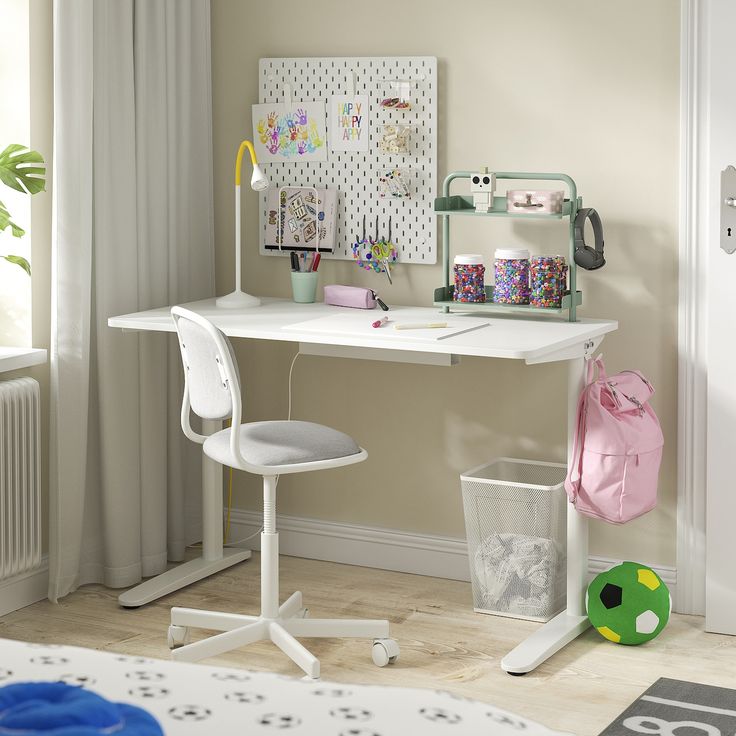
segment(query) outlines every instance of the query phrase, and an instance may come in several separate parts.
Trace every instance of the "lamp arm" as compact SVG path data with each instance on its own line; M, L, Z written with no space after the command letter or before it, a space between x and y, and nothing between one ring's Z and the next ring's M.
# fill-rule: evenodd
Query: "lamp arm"
M236 158L235 173L235 185L240 187L241 181L241 175L242 161L245 150L248 149L253 167L258 164L253 143L247 140L243 140L240 145Z
M252 164L257 166L257 161L253 143L247 140L243 140L239 147L236 159L235 172L235 249L236 256L235 261L235 271L236 291L241 292L241 197L240 193L242 161L246 148L249 151Z
M235 290L231 293L218 298L216 302L217 307L230 309L255 307L260 305L260 299L256 297L243 292L241 286L242 279L241 272L242 268L241 239L241 171L243 158L246 148L249 152L254 171L251 181L251 188L255 191L262 191L268 188L269 184L268 180L258 166L255 150L251 141L244 140L239 144L235 165L235 184L234 188L235 200Z

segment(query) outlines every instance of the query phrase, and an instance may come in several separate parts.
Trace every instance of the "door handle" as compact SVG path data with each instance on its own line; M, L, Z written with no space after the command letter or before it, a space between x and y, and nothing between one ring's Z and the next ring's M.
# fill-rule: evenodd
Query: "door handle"
M736 194L736 167L729 165L721 172L721 182L720 197L721 201L720 214L720 233L719 237L721 249L728 254L736 253Z

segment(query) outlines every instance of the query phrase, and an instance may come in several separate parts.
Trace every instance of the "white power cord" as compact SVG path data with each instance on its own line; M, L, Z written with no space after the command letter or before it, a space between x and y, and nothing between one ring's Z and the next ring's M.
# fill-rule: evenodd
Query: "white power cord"
M259 535L263 530L263 526L261 526L256 532L246 537L233 542L229 542L228 544L223 546L228 548L241 546L242 544Z
M288 411L287 420L291 421L292 405L292 379L294 366L297 359L302 353L297 352L293 358L290 366L288 382ZM249 536L227 544L224 546L231 547L237 547L255 537L263 531L263 525L262 527L256 532ZM276 486L278 485L279 477L278 475L276 478Z
M287 420L291 421L292 407L292 376L295 363L297 359L301 354L300 352L297 352L292 360L289 372L288 385L288 411Z

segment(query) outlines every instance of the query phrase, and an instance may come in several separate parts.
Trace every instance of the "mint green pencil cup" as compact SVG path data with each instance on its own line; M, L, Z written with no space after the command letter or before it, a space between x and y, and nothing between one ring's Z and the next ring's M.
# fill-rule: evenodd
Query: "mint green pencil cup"
M316 296L318 277L318 272L300 272L292 271L291 277L293 296L293 301L297 303L311 303L315 302Z

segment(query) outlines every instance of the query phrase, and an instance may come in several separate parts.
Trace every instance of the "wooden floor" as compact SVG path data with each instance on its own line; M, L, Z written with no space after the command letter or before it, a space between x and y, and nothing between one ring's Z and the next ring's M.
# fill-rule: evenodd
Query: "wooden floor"
M535 629L536 624L473 613L470 586L465 583L282 556L281 597L301 588L313 617L389 618L402 653L396 665L382 669L373 666L367 641L304 640L321 661L323 678L341 682L380 683L444 689L506 708L555 728L584 736L596 734L657 678L665 676L736 688L736 638L705 634L701 618L676 616L658 639L638 648L611 645L591 630L531 674L513 678L500 670L500 658ZM135 611L118 608L116 592L100 586L87 586L55 605L45 601L0 618L0 637L38 642L71 644L128 654L167 658L166 635L169 608L174 605L249 613L257 612L259 596L258 557ZM208 662L299 675L297 668L273 646L264 642Z

